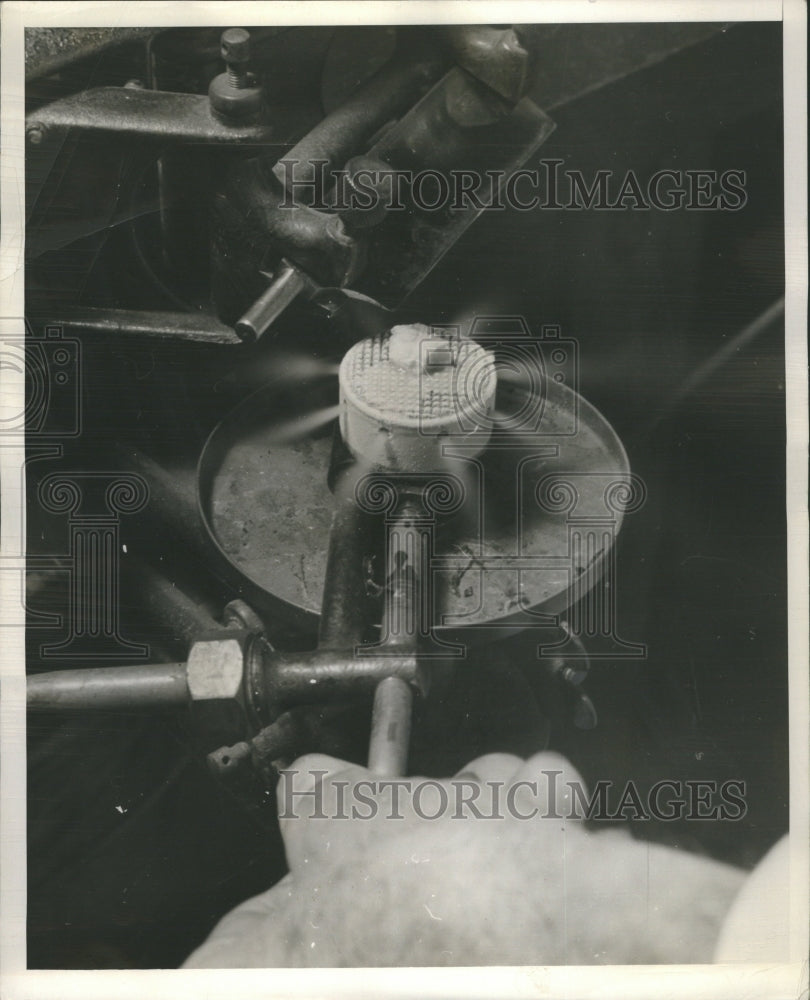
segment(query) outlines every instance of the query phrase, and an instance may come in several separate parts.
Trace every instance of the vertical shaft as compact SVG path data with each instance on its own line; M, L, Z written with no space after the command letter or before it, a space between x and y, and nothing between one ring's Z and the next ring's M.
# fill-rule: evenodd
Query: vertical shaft
M375 692L372 715L372 725L367 766L373 774L386 777L397 777L406 773L410 735L413 695L410 685L400 678L392 676L383 680L378 684Z
M416 655L424 626L423 590L425 583L425 562L427 557L424 525L418 515L418 505L405 499L400 505L396 518L388 527L387 552L387 577L383 613L381 646ZM413 694L409 685L399 677L389 677L380 682L376 688L372 713L372 728L369 748L368 767L374 774L390 777L400 776L406 773L410 737Z
M362 642L366 624L366 598L363 560L365 539L363 534L368 528L368 519L350 499L336 497L336 507L331 526L319 630L319 648L351 649Z

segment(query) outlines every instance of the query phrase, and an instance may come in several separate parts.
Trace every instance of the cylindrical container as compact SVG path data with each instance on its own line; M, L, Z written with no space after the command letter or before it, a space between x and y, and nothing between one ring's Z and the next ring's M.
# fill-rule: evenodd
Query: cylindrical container
M494 414L496 379L494 356L470 339L433 331L425 325L398 326L382 335L359 342L348 351L340 365L340 430L347 448L358 461L373 468L406 473L440 472L447 469L449 451L461 448L466 456L473 457L485 448L489 440Z

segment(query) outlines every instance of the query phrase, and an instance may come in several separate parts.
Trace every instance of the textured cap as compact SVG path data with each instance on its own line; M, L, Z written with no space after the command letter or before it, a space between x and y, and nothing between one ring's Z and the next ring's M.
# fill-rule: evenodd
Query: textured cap
M426 325L397 326L384 335L359 342L347 352L340 367L341 429L346 444L359 459L388 468L414 472L443 468L441 446L446 439L455 443L463 437L473 454L485 448L492 423L496 384L494 359L491 354L467 338L434 335Z

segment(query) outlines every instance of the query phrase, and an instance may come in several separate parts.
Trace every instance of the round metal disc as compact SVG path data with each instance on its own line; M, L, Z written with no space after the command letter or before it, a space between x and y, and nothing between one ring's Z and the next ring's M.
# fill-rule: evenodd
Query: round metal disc
M622 522L622 507L605 504L609 490L629 489L629 465L623 446L605 417L573 391L548 379L540 401L516 385L498 385L497 411L508 416L494 431L490 447L477 459L456 458L448 469L463 482L467 498L460 514L436 525L433 567L438 632L475 638L474 631L547 625L571 603L574 579L587 572L588 586L595 582ZM300 611L320 613L334 497L327 484L337 397L336 379L330 377L285 391L267 385L238 406L211 434L200 461L200 506L210 534L231 563L256 585ZM572 551L571 527L590 523L598 528L599 543L587 551ZM385 524L380 519L379 538L369 538L369 587L382 582L380 564L375 567L370 554L384 552Z

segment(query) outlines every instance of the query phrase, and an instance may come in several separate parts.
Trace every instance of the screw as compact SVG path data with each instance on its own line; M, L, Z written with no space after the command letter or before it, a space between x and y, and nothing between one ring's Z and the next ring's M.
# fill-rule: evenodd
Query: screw
M221 40L221 51L222 57L226 64L229 83L236 89L243 89L249 85L248 75L246 65L250 58L250 36L247 30L239 28L229 28L222 33Z
M145 85L142 80L135 78L127 81L124 85L124 89L137 90L145 90Z
M37 124L28 127L26 131L26 137L29 143L33 145L38 145L42 143L46 134L46 129L41 125Z

